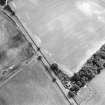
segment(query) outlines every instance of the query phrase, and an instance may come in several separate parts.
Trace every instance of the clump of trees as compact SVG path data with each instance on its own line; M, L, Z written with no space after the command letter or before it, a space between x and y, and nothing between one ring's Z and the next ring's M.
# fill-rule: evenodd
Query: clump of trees
M68 94L68 95L70 98L75 96L79 90L79 89L83 87L88 83L94 78L95 78L97 74L98 76L105 67L105 45L103 45L97 52L90 57L82 67L77 73L74 73L74 74L70 79L72 85L69 90L70 90Z
M81 88L85 86L85 85L91 81L92 81L92 79L96 77L97 74L98 76L105 67L105 45L104 45L95 53L87 60L79 71L75 73L74 74L72 77L70 77L61 70L59 69L57 64L55 64L55 63L51 65L51 69L53 72L58 78L61 82L65 88L69 90L68 94L69 98L71 98L75 97L75 96L78 92L80 89Z

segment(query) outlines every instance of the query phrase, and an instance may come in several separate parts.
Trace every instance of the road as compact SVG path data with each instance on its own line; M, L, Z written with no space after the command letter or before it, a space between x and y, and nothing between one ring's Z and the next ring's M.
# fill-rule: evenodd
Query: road
M32 38L43 48L44 53L48 58L49 60L58 62L60 64L64 67L67 72L74 72L79 70L79 69L82 65L87 59L89 57L104 43L105 35L104 36L105 30L105 4L104 0L92 0L94 1L86 0L52 0L33 0L27 0L27 2L20 0L14 0L16 7L16 13L27 29L30 33ZM10 105L26 105L26 103L30 105L32 104L39 105L62 105L67 104L62 96L55 86L56 85L53 86L52 84L43 70L39 63L34 63L34 62L24 68L23 72L18 75L3 88L0 90L1 96L2 96L7 100ZM104 80L104 71L103 73L102 73L95 79L89 84L89 87L93 89L93 93L94 97L89 99L81 104L82 105L103 105L104 103L104 84L103 86ZM25 100L26 102L23 101Z

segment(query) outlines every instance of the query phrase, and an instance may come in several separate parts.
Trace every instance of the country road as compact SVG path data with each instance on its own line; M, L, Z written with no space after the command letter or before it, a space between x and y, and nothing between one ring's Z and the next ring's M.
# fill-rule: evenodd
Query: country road
M11 3L12 8L15 10L16 14L30 34L34 41L41 47L43 52L49 61L55 61L62 66L64 71L71 73L77 72L88 58L100 48L105 42L105 0L26 0L13 0L13 3ZM22 72L17 75L3 87L0 90L0 99L1 105L68 105L68 104L62 95L59 90L51 81L51 80L45 72L43 66L33 58L31 62L26 66L21 68ZM104 84L105 80L104 75L105 77L105 72L103 69L103 72L91 81L88 85L90 90L92 91L91 94L87 92L83 87L80 92L81 96L85 94L90 95L90 97L83 97L85 98L81 105L105 105L105 93ZM11 35L17 34L13 26L7 26ZM6 40L8 43L8 38L4 36L4 34L0 34L3 40L0 41L0 45L5 43ZM15 57L19 50L15 49L17 52L12 55L15 58L10 61L14 63L14 59L19 62ZM8 29L6 34L8 37ZM3 33L1 29L0 33ZM5 28L3 27L0 26L0 28ZM7 54L11 54L11 52ZM4 47L7 48L7 46Z

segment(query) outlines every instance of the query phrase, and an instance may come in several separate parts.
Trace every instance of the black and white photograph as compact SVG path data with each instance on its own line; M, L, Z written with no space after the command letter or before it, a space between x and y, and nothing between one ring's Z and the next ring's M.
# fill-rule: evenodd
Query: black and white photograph
M0 0L0 105L105 105L105 0Z

